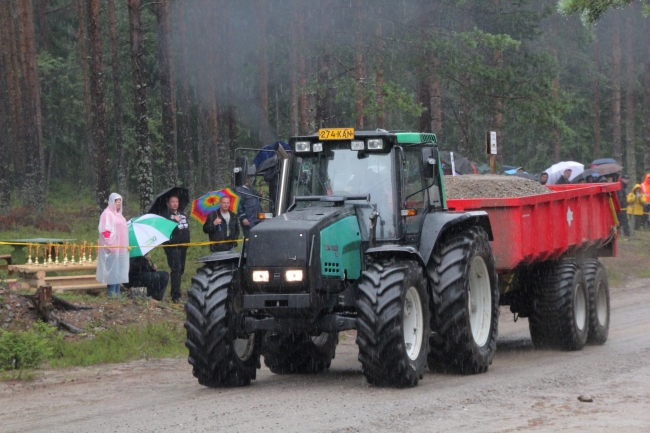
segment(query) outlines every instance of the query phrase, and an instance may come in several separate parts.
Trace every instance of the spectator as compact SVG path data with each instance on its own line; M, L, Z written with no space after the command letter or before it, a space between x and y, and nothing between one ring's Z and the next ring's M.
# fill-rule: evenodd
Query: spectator
M546 185L548 181L548 173L544 172L540 174L540 184L542 185Z
M519 167L517 168L516 169L516 173L520 174L525 173L525 172L523 167Z
M127 287L146 287L148 296L158 301L162 301L167 284L169 280L169 274L164 271L158 271L156 265L152 262L149 253L144 256L134 257L130 259L129 278L129 283L124 285Z
M238 213L238 217L241 223L244 234L244 236L248 236L249 230L259 223L258 214L262 212L262 207L259 198L250 187L251 179L254 176L248 176L246 179L245 184L235 189L240 198L240 201Z
M569 181L572 171L573 170L568 168L566 169L565 169L562 177L560 177L556 183L557 185L568 184L571 182Z
M621 185L621 189L617 191L617 196L620 204L621 210L617 214L620 226L623 233L626 237L630 237L630 229L627 214L627 185L629 181L629 175L623 175L620 180Z
M128 236L126 220L122 215L122 197L116 193L112 193L109 197L107 208L101 214L98 228L99 234L96 279L100 282L107 285L107 294L109 298L120 297L120 284L129 282L129 267Z
M177 303L181 303L181 278L184 272L186 258L187 246L164 247L164 249L170 269L171 289L171 294L172 302ZM189 226L186 215L178 210L179 206L179 201L178 196L172 194L167 199L167 209L159 214L178 223L178 227L173 231L170 240L167 244L184 244L190 242L190 233Z
M628 203L627 211L628 215L632 215L634 222L634 230L640 230L641 226L643 225L644 207L647 201L645 195L641 191L640 184L636 184L631 192L627 196L627 205Z
M239 226L236 215L229 211L231 201L230 197L226 196L220 198L220 205L218 209L210 213L203 227L204 233L208 234L210 241L222 241L222 243L214 244L209 245L212 252L228 251L233 249L237 244L236 240L239 238ZM231 239L234 242L223 242Z

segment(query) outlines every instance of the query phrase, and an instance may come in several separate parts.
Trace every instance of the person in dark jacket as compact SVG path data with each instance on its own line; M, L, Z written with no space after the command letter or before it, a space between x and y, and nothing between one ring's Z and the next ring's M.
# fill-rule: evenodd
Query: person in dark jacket
M260 194L257 194L250 188L251 176L247 177L244 185L236 188L236 192L240 198L238 213L238 217L240 221L245 236L248 236L249 230L259 223L258 214L262 212L262 207L260 201L257 197Z
M225 196L220 198L220 205L218 209L210 213L203 227L204 233L208 234L210 241L220 241L223 243L213 244L209 245L212 252L228 251L236 247L237 243L236 241L239 237L239 227L237 215L229 211L231 201L230 197ZM231 239L234 242L223 242Z
M186 246L179 246L175 247L169 247L163 248L167 257L167 261L171 271L170 275L171 283L171 294L172 302L177 303L181 302L181 278L184 272L187 248ZM172 233L170 240L167 244L182 244L190 242L190 232L187 217L183 212L179 211L179 198L175 195L170 195L167 199L167 209L160 213L161 216L177 222L178 226Z
M630 229L627 214L627 185L629 181L629 175L623 175L620 180L621 189L617 191L617 195L621 209L617 214L617 215L621 229L626 237L630 237Z
M571 169L565 169L562 177L560 177L556 183L557 185L568 184L570 183L569 179L571 175L572 171Z
M156 266L151 260L149 253L144 256L134 257L130 258L129 278L129 282L123 285L130 288L133 287L146 287L148 296L158 301L162 301L169 279L169 274L164 271L158 271Z

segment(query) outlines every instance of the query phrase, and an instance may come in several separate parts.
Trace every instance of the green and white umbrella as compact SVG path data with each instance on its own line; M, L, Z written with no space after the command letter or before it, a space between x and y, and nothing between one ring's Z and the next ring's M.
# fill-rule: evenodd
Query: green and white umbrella
M134 257L143 256L155 247L169 240L172 232L179 225L174 221L170 220L154 214L147 214L133 218L127 222L130 249L130 257Z

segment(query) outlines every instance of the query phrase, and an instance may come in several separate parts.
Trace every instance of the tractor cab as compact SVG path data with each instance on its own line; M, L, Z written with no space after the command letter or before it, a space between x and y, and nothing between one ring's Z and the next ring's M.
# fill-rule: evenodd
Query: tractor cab
M290 210L297 210L313 207L329 207L354 204L363 240L370 240L374 223L374 239L379 242L414 241L418 236L423 215L431 209L444 208L444 196L437 152L435 135L415 133L391 133L382 130L372 131L355 131L351 129L321 129L318 134L291 138L290 143L294 159L287 184L286 207Z

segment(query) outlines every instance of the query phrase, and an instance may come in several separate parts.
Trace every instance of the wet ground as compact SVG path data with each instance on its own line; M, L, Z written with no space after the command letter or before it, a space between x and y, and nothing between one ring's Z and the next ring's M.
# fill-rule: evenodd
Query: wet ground
M650 431L650 279L634 279L612 290L612 315L609 341L603 346L589 346L579 352L539 351L533 349L525 318L515 323L505 307L502 311L497 355L488 373L475 376L446 375L427 373L418 387L411 389L378 388L366 385L360 370L353 334L343 337L330 371L320 375L277 376L264 367L251 387L236 389L207 389L197 384L185 359L169 359L45 372L44 376L31 382L0 382L0 432L266 432L339 432L360 431L393 432L471 431L480 432L544 431L585 432ZM593 403L578 401L580 395L592 397Z

